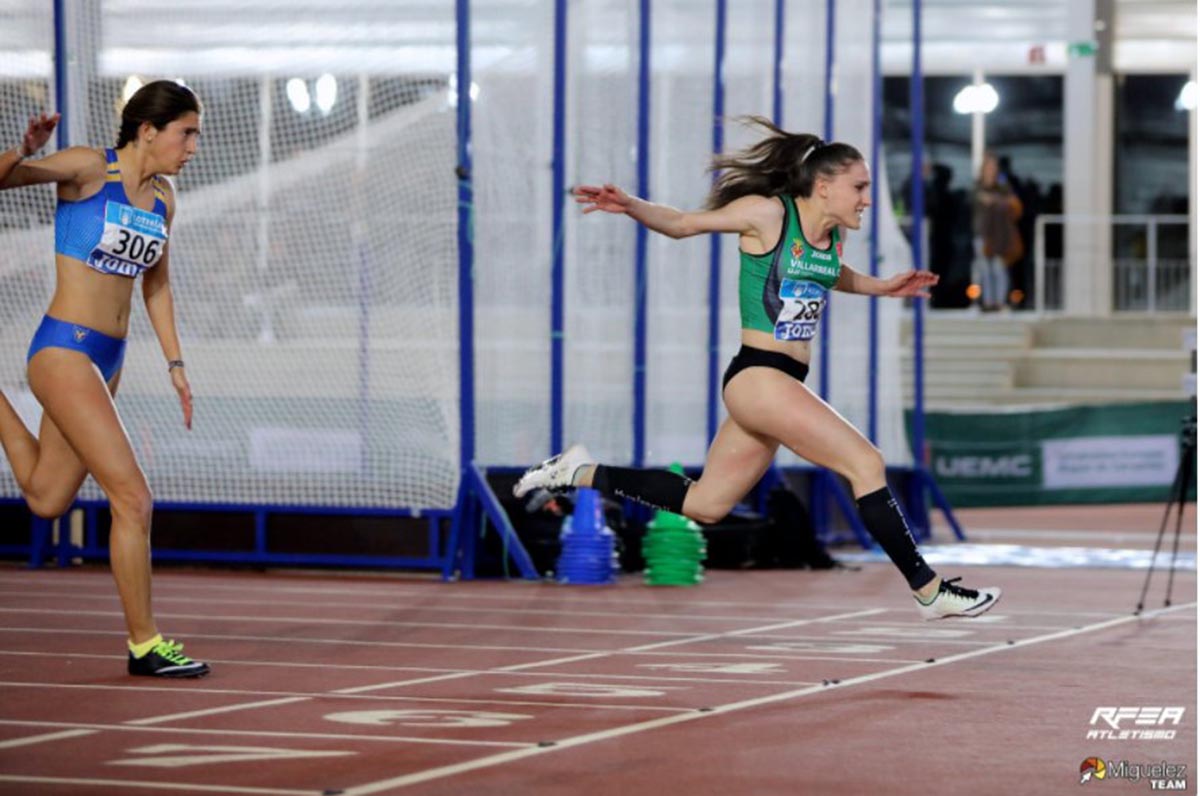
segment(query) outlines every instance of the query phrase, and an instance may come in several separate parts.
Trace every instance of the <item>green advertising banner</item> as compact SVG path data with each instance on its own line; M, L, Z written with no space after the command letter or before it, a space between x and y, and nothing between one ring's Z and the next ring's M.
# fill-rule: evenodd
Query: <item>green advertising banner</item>
M1195 404L1185 401L1111 405L1081 406L1040 410L944 411L927 413L925 463L952 504L961 507L1130 502L1166 502L1180 462L1181 434L1185 417L1194 417Z

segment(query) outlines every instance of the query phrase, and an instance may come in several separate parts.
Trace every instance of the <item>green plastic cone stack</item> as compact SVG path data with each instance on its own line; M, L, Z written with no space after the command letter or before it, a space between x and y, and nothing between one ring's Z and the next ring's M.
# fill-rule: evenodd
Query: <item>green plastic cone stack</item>
M703 562L706 556L706 545L698 524L683 516L663 510L658 510L648 525L642 544L642 550L645 561L644 580L647 585L662 586L689 586L699 584L703 579ZM682 467L677 463L669 467L672 472L683 474Z

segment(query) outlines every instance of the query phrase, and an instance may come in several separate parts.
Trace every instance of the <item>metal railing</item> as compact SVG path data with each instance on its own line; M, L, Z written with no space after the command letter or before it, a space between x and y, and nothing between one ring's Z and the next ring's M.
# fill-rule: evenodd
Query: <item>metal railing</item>
M1194 256L1189 250L1190 220L1188 215L1119 214L1115 215L1061 215L1043 214L1036 217L1034 235L1034 306L1038 313L1062 312L1065 300L1064 269L1068 228L1074 225L1106 226L1102 240L1113 241L1096 255L1111 263L1112 312L1175 312L1195 314ZM1181 227L1184 236L1176 236L1174 250L1160 257L1160 234L1164 228ZM1050 257L1048 253L1048 228L1058 227L1062 229L1060 250L1063 256Z

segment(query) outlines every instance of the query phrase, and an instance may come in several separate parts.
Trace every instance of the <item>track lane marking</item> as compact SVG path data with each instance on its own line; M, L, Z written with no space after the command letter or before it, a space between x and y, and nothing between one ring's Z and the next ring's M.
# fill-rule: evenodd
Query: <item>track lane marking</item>
M1140 617L1131 615L1014 642L1011 646L1007 642L985 649L973 650L938 659L933 663L922 663L845 679L835 684L815 686L713 707L707 712L665 717L558 740L554 747L538 747L501 753L472 761L449 765L344 789L343 796L363 796L443 778L466 772L495 766L529 757L668 726L730 713L760 706L844 688L955 663L967 659L1111 628L1137 620L1148 619L1197 606L1194 602L1143 613Z
M10 749L42 743L67 739L95 734L97 730L83 729L75 729L58 732L12 739L0 742L0 749Z

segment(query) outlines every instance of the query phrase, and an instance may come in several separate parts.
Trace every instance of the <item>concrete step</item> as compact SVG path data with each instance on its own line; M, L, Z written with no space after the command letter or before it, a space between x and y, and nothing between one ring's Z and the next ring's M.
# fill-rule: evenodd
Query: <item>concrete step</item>
M1002 370L982 370L966 373L955 371L925 371L925 390L946 385L971 389L990 388L1012 388L1015 384L1012 371L1006 369ZM912 391L912 372L901 373L900 382L906 391Z
M956 314L948 315L940 311L926 316L924 327L924 338L926 346L947 345L967 345L976 340L982 345L994 345L1028 347L1033 341L1033 321L1010 316ZM913 322L911 316L901 320L901 341L910 345L913 338Z
M1048 319L1034 327L1034 343L1037 347L1054 348L1074 347L1089 348L1126 348L1172 350L1185 350L1184 336L1186 331L1195 329L1195 320L1183 315L1157 315L1151 316L1096 318L1060 318Z
M1074 388L1052 387L1016 387L1005 395L996 403L1013 404L1084 404L1107 403L1130 403L1152 401L1173 401L1185 399L1182 389L1109 388L1078 387Z
M1154 349L1125 349L1041 348L1032 350L1027 357L1015 364L1015 387L1110 388L1126 390L1180 390L1183 376L1190 368L1190 356L1183 351L1165 351Z

